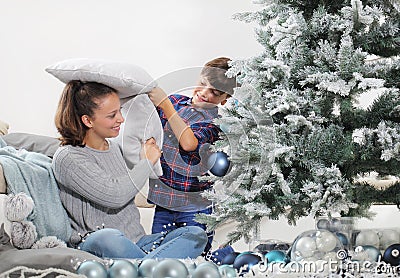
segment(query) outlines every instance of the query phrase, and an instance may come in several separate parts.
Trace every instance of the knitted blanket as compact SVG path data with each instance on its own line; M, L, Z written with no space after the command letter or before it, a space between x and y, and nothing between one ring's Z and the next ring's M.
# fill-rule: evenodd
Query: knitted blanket
M23 149L17 150L11 146L7 146L4 140L0 137L0 164L2 164L4 174L7 184L7 192L13 194L24 192L34 200L35 207L32 213L28 216L28 220L32 221L36 227L39 238L46 236L55 236L63 241L68 242L71 232L71 228L68 216L62 205L59 195L57 183L53 174L51 167L52 162L50 158L42 154L33 152L29 152Z

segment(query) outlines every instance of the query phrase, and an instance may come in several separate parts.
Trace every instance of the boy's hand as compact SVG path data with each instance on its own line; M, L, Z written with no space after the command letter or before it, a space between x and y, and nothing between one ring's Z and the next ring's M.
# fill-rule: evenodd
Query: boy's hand
M157 107L161 105L164 100L168 99L168 97L166 93L160 88L158 87L154 87L148 94L148 95L150 99L153 103Z

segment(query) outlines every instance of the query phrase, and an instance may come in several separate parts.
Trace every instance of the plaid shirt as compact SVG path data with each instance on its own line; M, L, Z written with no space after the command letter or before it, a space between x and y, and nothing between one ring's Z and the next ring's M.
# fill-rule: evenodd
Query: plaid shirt
M213 123L213 119L218 118L218 108L204 109L192 106L190 97L175 94L168 96L175 109L187 125L191 127L199 143L195 151L186 151L181 148L178 140L172 130L169 123L162 110L157 108L164 132L163 154L160 160L163 171L163 175L157 180L150 180L149 192L148 197L149 201L158 205L168 208L176 208L189 205L193 203L199 202L204 204L204 200L197 200L203 198L198 194L191 193L202 191L211 187L212 183L204 181L199 181L198 176L204 175L208 171L207 166L207 160L209 145L219 139L220 128Z

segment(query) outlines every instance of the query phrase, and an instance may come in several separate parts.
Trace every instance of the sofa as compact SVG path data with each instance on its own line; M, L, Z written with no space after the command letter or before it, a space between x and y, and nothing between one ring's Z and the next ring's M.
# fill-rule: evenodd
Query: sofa
M66 247L66 245L47 247L39 247L22 248L16 245L11 236L11 228L14 223L5 217L6 207L5 203L8 196L13 196L8 190L7 180L4 171L3 166L0 159L0 261L0 277L14 277L40 275L47 277L52 277L60 275L73 276L77 268L82 261L93 260L107 264L107 262L89 253L75 249ZM58 139L46 136L24 133L13 133L7 134L7 128L2 128L0 136L0 140L13 150L26 152L31 156L38 153L47 157L51 158L58 146ZM143 189L142 194L138 194L135 201L140 210L150 210L146 218L151 217L153 205L146 203L145 189ZM9 127L0 121L0 125L4 127ZM42 189L41 192L46 192L51 191ZM49 203L55 203L52 199ZM26 223L26 219L20 223ZM149 231L149 227L146 227L146 231ZM147 222L152 222L147 218ZM3 151L0 155L4 155ZM61 239L60 242L64 243Z

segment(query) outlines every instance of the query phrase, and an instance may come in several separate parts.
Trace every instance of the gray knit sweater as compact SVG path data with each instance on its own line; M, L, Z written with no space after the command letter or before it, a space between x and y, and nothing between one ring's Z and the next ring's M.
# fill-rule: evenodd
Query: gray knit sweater
M59 185L61 201L69 216L73 232L70 239L70 245L75 246L81 239L78 233L83 235L88 232L96 230L100 227L113 228L120 230L130 239L135 242L145 234L144 230L140 223L140 216L139 211L134 202L134 197L144 185L148 179L152 168L151 162L145 159L140 161L132 170L128 170L118 145L114 142L109 141L109 149L105 151L96 150L89 147L76 147L68 145L59 148L54 155L52 167Z

